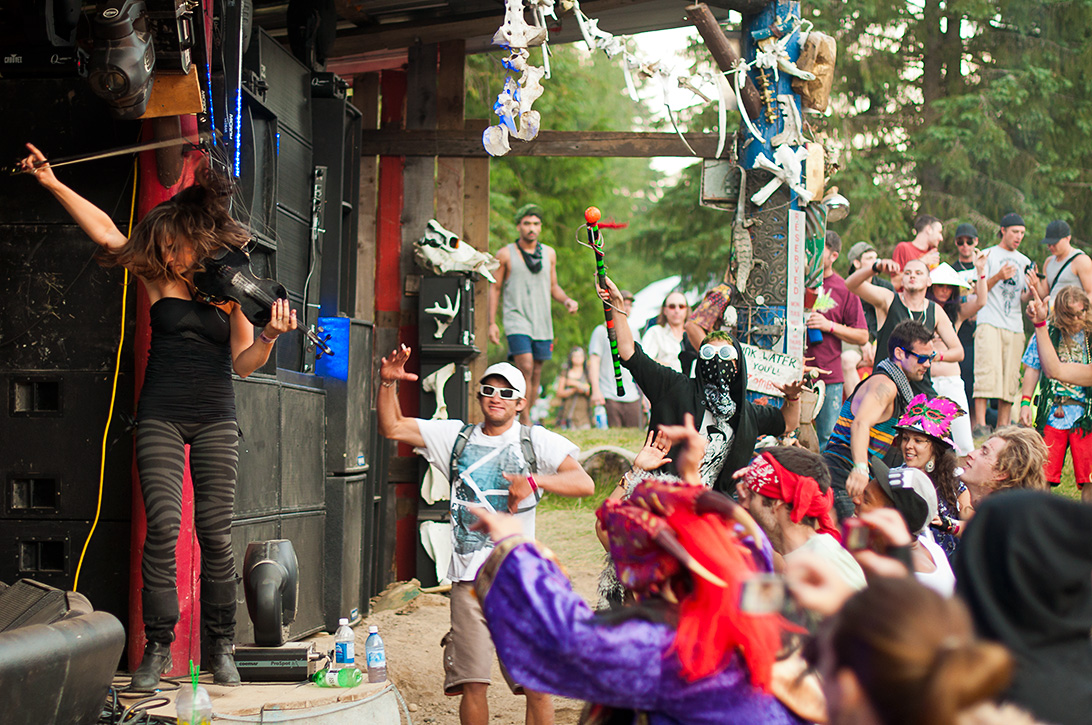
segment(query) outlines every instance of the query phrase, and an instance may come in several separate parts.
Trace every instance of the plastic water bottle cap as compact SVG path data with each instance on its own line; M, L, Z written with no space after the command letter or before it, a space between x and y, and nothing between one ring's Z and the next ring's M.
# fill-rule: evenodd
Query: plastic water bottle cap
M339 621L339 625L343 625L348 626L349 622L348 618L340 618Z
M369 628L369 633L371 634L378 633L378 629L377 625L370 625Z

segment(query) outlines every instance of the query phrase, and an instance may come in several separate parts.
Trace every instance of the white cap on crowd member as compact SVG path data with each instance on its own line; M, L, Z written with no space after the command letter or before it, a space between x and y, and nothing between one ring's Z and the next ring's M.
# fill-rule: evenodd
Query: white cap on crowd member
M482 381L491 376L499 376L506 380L510 386L518 392L521 398L526 398L526 382L523 374L518 368L507 362L501 362L489 366L484 372L481 378Z

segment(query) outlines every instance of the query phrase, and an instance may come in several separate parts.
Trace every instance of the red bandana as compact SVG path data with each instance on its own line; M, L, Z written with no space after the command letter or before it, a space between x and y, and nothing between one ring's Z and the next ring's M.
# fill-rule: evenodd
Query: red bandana
M797 474L785 468L769 453L763 453L755 459L745 474L744 483L751 491L773 499L784 501L792 505L790 519L797 524L807 515L818 519L820 532L832 535L840 542L841 536L831 516L831 510L834 500L833 490L829 488L824 495L821 491L819 485L813 478Z

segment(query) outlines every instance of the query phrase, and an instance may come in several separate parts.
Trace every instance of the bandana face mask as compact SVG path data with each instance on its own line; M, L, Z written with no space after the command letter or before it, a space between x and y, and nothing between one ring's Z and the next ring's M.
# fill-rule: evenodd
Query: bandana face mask
M703 345L700 351L697 366L697 374L704 406L717 419L727 419L732 417L736 411L736 403L731 394L731 385L739 373L739 363L735 346L729 345L718 347ZM723 353L726 349L731 352Z

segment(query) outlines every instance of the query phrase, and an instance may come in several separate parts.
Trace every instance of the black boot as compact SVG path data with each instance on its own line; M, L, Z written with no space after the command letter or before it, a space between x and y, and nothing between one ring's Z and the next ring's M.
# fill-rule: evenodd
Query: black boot
M240 684L240 677L236 667L233 655L233 644L237 603L237 579L222 581L214 581L201 578L201 609L203 669L214 674L214 683L220 685L235 686Z
M174 629L179 617L177 593L175 589L156 591L142 590L143 618L147 642L140 666L134 671L129 688L138 691L154 691L159 683L160 678L171 666L170 645L174 638Z

